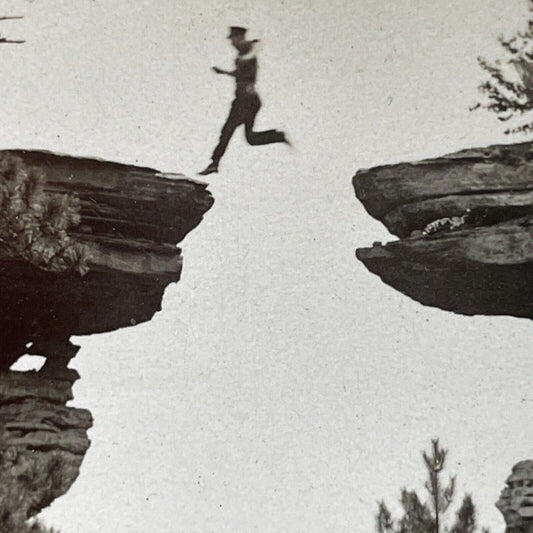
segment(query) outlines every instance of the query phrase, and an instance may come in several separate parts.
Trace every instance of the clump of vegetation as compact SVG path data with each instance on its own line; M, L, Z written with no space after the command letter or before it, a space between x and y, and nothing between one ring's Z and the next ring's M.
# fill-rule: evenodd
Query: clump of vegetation
M0 159L0 244L7 248L16 256L23 257L33 265L44 270L58 272L74 270L83 275L88 271L87 263L88 257L87 248L73 240L66 231L80 223L80 200L72 195L46 193L44 189L45 177L43 172L25 164L21 158L9 153Z
M10 518L5 518L0 521L0 533L60 533L60 531L54 528L50 528L41 523L39 520L29 520L29 521L20 523L15 521Z
M10 531L10 533L60 533L59 531L53 528L49 528L45 526L37 520L30 524L25 524L21 526L15 531Z
M470 109L483 108L495 113L500 121L504 122L533 110L533 0L528 0L530 14L526 31L518 32L509 39L500 36L499 41L503 49L505 58L503 65L501 60L490 62L481 56L477 59L481 67L489 76L488 80L479 86L479 90L485 97L484 101L478 103ZM533 132L533 122L530 121L513 128L507 128L505 134ZM513 81L512 73L517 75Z
M443 531L450 533L475 533L477 529L477 519L474 505L470 495L465 495L451 527L444 527L443 520L453 500L455 491L455 477L451 477L448 483L445 487L440 479L445 466L447 450L440 448L438 440L432 440L431 454L422 453L428 476L424 486L429 496L428 501L423 503L416 492L402 489L400 500L403 510L403 516L398 520L394 520L390 511L383 501L378 503L378 512L376 516L376 528L378 533L439 533ZM484 528L483 533L489 533Z

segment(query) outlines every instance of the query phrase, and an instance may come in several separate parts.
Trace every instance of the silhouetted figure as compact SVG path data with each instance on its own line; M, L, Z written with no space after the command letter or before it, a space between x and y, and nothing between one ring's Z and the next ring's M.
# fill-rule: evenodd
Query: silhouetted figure
M232 26L228 37L238 52L234 71L227 71L213 66L213 70L218 74L224 74L234 77L236 81L236 91L229 115L222 129L219 141L212 155L212 161L205 170L198 174L205 175L217 172L219 163L236 128L244 123L247 142L251 145L261 145L275 143L289 143L284 133L273 129L259 132L253 130L255 119L261 105L260 99L255 89L257 70L257 60L254 49L258 40L249 41L245 39L246 29L241 27Z

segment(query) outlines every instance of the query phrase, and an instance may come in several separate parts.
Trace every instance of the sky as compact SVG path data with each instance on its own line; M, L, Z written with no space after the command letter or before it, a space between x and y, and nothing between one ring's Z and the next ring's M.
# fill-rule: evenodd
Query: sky
M25 15L23 20L2 22L3 36L26 39L25 45L2 46L3 116L0 144L3 148L35 148L147 166L192 177L208 163L233 95L231 79L214 75L210 67L232 68L234 54L226 38L228 25L244 25L262 42L258 86L263 105L256 126L284 129L295 146L249 147L238 131L209 186L216 202L203 221L183 242L184 265L181 282L166 289L162 310L148 323L110 333L73 339L83 347L71 364L81 375L72 405L89 409L94 417L89 449L76 484L42 514L45 523L67 532L372 532L377 500L385 499L396 512L400 487L422 489L424 468L420 454L436 436L449 451L449 471L458 475L458 496L471 491L481 524L502 532L505 524L494 505L513 464L532 455L531 321L509 317L467 317L423 306L386 286L355 259L354 249L392 238L355 198L350 179L359 168L437 156L468 147L525 140L504 136L502 124L484 111L469 112L483 77L476 56L498 57L497 37L522 29L527 16L526 0L398 0L386 3L376 0L137 0L0 0L3 15Z

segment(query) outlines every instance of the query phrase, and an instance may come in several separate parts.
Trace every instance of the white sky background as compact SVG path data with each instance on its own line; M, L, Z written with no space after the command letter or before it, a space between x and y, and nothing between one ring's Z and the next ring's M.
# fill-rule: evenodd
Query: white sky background
M471 146L524 140L503 136L503 126L485 112L468 113L483 76L475 57L500 54L496 37L523 27L527 13L526 0L395 0L215 1L1 0L2 14L23 14L25 20L1 23L4 36L28 39L24 46L2 46L2 147L37 148L151 166L192 176L208 163L233 95L232 80L212 74L210 66L231 67L234 53L225 38L228 24L248 25L263 42L258 87L263 103L257 127L287 129L296 150L284 146L248 147L239 130L209 187L216 201L202 224L185 239L183 281L167 290L162 311L150 323L112 333L76 339L83 347L72 364L83 377L76 385L74 405L90 409L95 419L90 448L75 486L44 513L45 521L65 533L114 532L372 532L377 500L383 498L394 506L401 486L422 487L423 469L420 453L436 435L450 451L450 472L458 474L458 496L472 490L481 523L501 532L505 525L493 505L514 462L533 457L531 321L504 317L465 317L422 306L383 284L355 260L354 248L391 238L383 227L369 216L355 199L350 180L358 168L439 155Z

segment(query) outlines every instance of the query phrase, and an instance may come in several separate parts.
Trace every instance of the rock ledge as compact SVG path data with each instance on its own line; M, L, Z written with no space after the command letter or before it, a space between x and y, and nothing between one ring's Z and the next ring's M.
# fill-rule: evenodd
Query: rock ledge
M421 303L462 314L508 315L533 319L533 142L465 150L437 158L358 171L353 180L356 195L371 215L382 222L400 240L384 245L377 243L372 247L357 249L357 256L370 271L378 275L384 282ZM464 223L451 230L450 219L462 219Z

